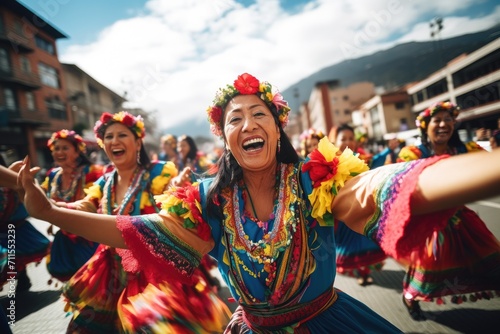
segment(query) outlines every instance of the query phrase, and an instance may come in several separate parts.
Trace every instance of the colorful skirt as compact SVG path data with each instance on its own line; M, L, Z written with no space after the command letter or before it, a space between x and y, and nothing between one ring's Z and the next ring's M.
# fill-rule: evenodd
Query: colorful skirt
M93 256L68 280L63 289L63 296L67 302L65 310L73 312L73 317L68 328L68 333L75 331L79 333L119 333L120 326L118 321L117 304L122 293L127 285L131 275L125 272L121 264L121 258L117 253L115 249L104 245L99 245Z
M408 267L404 282L404 294L407 299L414 299L430 301L435 297L439 303L442 296L452 296L452 302L460 302L467 299L467 294L472 294L468 297L473 300L484 297L488 299L493 296L493 291L500 291L500 243L475 212L463 206L451 219L442 230L436 230L428 240L426 244L411 253L411 257L405 261L400 261Z
M153 333L157 334L170 333L222 333L230 320L231 313L227 307L213 290L210 284L203 278L203 274L197 273L193 278L195 283L191 285L186 285L173 280L156 283L147 283L143 276L136 276L129 283L118 304L118 310L122 327L124 333Z
M194 284L187 286L175 281L149 282L142 272L134 273L126 273L121 264L121 257L117 254L116 249L101 244L91 258L66 284L63 290L63 295L67 302L67 310L73 312L73 318L68 327L68 333L76 332L81 333L211 333L222 332L230 317L230 313L226 305L218 298L210 284L204 278L200 271L194 278Z
M374 270L381 270L384 264L387 256L375 242L363 235L357 233L350 229L342 222L336 220L335 223L336 261L336 269L338 273L354 277L366 277Z
M99 244L78 236L59 230L55 235L50 249L50 253L47 257L47 269L52 276L60 281L65 282L69 280L92 256L95 252Z

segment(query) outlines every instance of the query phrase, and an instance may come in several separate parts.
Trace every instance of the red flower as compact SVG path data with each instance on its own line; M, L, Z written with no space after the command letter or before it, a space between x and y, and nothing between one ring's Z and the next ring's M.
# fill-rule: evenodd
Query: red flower
M210 120L212 123L219 124L222 116L222 110L220 107L216 106L213 106L210 112Z
M321 182L326 181L332 178L337 172L337 168L339 161L337 157L332 160L334 161L326 161L324 157L318 150L315 150L309 154L310 160L303 165L302 170L304 172L310 171L309 172L310 177L313 182L314 187L320 186Z
M234 81L234 86L241 94L245 95L254 94L258 92L259 90L259 81L253 76L247 73L238 76L237 80Z
M129 114L125 114L123 118L123 124L130 128L131 127L134 125L135 121L135 119Z
M100 119L103 124L105 124L113 118L113 115L107 112L105 112L101 115L101 119Z

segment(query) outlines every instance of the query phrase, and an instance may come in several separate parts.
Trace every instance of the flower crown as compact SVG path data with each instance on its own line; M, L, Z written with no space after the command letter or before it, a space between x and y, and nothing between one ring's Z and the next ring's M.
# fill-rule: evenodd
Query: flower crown
M62 130L52 133L51 138L47 141L47 146L52 152L56 141L60 139L65 139L69 141L75 145L78 150L82 153L86 153L86 146L84 142L83 143L83 138L74 131L72 130L62 129Z
M103 138L105 130L110 124L115 123L120 123L126 126L140 139L145 138L145 128L143 118L139 115L135 116L125 111L120 111L119 113L113 114L106 112L102 114L100 119L95 123L94 130L95 135L97 143L101 148L104 146L103 142Z
M304 140L314 137L318 137L316 138L321 139L325 136L321 130L316 130L313 128L309 128L311 129L306 130L305 129L299 137L299 139L302 141L306 141Z
M208 107L206 111L208 116L212 133L219 137L222 137L222 120L223 110L229 101L238 95L250 95L255 94L267 104L271 111L273 110L272 106L274 106L282 128L284 128L288 122L288 115L290 111L287 101L284 100L280 92L268 82L261 82L253 76L247 73L243 73L237 77L233 85L228 85L224 88L219 88L213 101L213 105Z
M426 129L428 120L437 113L443 111L448 111L455 119L458 115L460 110L459 107L450 102L439 102L426 109L418 115L415 122L417 127L421 129Z

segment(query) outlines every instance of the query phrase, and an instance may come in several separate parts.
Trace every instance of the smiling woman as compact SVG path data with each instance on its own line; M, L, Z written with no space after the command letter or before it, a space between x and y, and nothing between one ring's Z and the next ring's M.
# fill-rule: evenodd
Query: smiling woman
M68 327L68 333L110 333L115 331L133 333L140 331L136 328L140 322L142 329L158 326L169 332L181 331L194 324L209 331L219 329L228 321L225 306L212 291L210 286L201 275L196 276L191 284L182 285L163 277L159 279L143 272L138 268L137 259L133 261L127 252L101 244L90 259L72 276L64 287L63 293L69 310L73 311L73 318ZM146 133L142 118L126 112L121 112L114 114L104 113L94 127L97 142L101 146L112 163L112 167L87 190L87 196L83 199L67 205L67 207L107 215L135 215L159 212L152 196L162 194L172 178L177 175L177 170L172 162L150 162L142 141ZM166 292L162 295L168 307L168 312L154 318L142 319L142 311L155 303L154 288L164 288ZM205 314L199 315L192 304L188 301L204 304ZM133 302L140 295L147 300L137 305ZM182 325L171 323L170 318L181 319ZM181 307L174 299L179 297L184 301ZM122 321L117 321L119 312Z
M56 167L49 170L45 179L41 186L46 192L48 197L63 206L72 202L83 199L86 195L84 191L103 175L103 166L91 164L86 155L86 146L81 136L72 131L64 129L53 133L47 144L52 154ZM51 276L62 282L66 282L94 253L99 244L59 229L55 234L50 250L50 255L47 259L47 268ZM49 236L54 233L51 225L48 230Z
M500 245L498 241L478 215L463 205L453 212L452 216L438 228L434 232L425 243L414 249L408 257L398 259L407 269L403 284L403 303L414 320L425 320L425 315L420 308L419 301L436 301L442 304L444 296L451 296L452 303L460 303L467 300L474 301L479 298L489 299L492 295L491 290L500 290L500 283L493 283L481 277L488 277L488 272L500 265ZM409 161L437 156L459 155L471 152L484 151L476 142L462 143L455 127L455 120L459 113L459 107L449 102L439 102L426 109L418 115L416 122L421 134L422 144L418 146L406 146L400 152L398 161ZM466 182L458 179L454 182ZM477 163L482 163L478 157ZM458 165L454 167L460 169Z
M335 266L334 218L340 219L350 228L369 237L376 242L391 256L403 256L426 241L433 229L449 217L449 209L470 201L500 193L500 173L468 157L436 158L384 166L371 170L347 148L343 153L324 137L306 161L300 161L284 130L290 108L273 86L245 73L220 91L207 111L213 133L223 138L224 147L215 176L183 187L172 187L156 198L162 210L157 214L105 216L66 210L55 207L40 194L27 167L29 159L20 172L20 180L25 190L25 198L30 199L28 209L34 216L107 244L127 249L129 262L142 273L173 282L193 282L201 259L208 254L217 259L220 272L238 306L224 332L229 333L367 333L401 333L398 329L367 307L344 292L334 288ZM124 312L153 300L157 308L142 308L137 326L166 312L168 289L160 285L149 285L145 292L131 298ZM477 153L489 164L499 163L500 155L499 151ZM457 172L450 168L456 164L464 166L463 176L468 182L456 183ZM492 272L483 278L490 284L500 283L500 272ZM207 332L197 326L191 332Z

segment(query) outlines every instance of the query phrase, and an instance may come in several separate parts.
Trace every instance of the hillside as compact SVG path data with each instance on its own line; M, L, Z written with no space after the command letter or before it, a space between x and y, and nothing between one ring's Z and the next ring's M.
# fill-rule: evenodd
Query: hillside
M404 85L410 82L420 81L439 69L446 63L464 53L470 53L499 37L500 25L497 25L487 30L438 41L420 42L413 42L397 45L389 49L355 59L347 60L325 68L303 79L284 90L283 95L290 104L293 110L298 110L298 101L303 102L307 101L315 84L320 81L339 80L342 86L347 86L355 82L364 81L369 81L379 86L389 89ZM298 99L293 95L298 91Z

